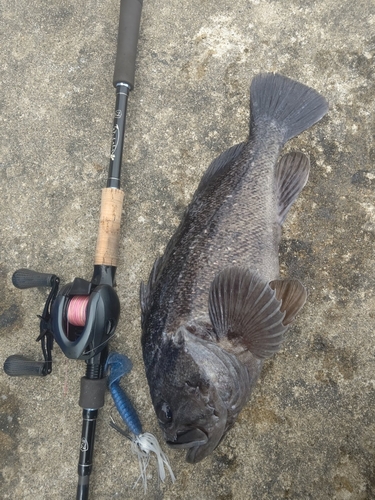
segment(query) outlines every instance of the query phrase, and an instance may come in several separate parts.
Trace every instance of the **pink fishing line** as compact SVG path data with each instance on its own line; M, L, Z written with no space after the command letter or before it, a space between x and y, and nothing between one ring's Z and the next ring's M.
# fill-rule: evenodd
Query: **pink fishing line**
M84 326L86 321L86 313L87 305L89 300L89 296L75 296L70 300L67 313L67 318L69 323L75 326Z

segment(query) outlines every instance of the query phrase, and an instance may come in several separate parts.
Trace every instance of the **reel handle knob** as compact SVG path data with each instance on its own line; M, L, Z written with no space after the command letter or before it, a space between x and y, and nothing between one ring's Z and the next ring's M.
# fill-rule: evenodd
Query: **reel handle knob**
M45 376L44 369L45 363L32 360L24 356L20 355L11 355L5 360L4 365L4 369L5 373L9 376Z
M28 269L19 269L13 274L12 278L12 282L14 286L20 289L25 289L35 287L52 287L53 283L53 279L57 276L53 274L42 273L38 272Z

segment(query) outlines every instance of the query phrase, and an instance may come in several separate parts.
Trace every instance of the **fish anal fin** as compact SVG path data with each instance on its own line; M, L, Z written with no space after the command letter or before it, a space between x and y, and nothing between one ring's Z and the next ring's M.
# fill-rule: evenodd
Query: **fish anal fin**
M276 186L278 199L279 215L279 221L280 225L283 224L289 210L306 184L309 176L310 164L308 157L302 153L298 152L292 152L283 156L278 163L275 170Z
M235 266L226 268L215 277L211 285L209 296L209 312L212 325L219 341L223 340L223 345L231 346L234 354L238 353L240 349L250 351L253 355L261 359L269 357L280 349L283 339L283 335L287 329L283 323L284 314L280 308L281 303L276 296L276 292L270 287L268 282L260 277L258 273L245 268Z
M286 314L283 320L284 326L289 325L294 319L305 303L307 298L307 293L306 289L299 280L293 279L286 279L282 280L275 280L270 282L270 286L276 293L276 298L281 301L281 305L280 310Z

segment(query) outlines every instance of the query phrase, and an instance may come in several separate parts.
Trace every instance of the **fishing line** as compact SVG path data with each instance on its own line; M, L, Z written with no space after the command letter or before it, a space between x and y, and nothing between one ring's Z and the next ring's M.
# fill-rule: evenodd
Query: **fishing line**
M89 296L74 296L70 301L68 305L67 316L67 321L71 324L75 326L85 326L86 322L86 317L87 307L89 300Z

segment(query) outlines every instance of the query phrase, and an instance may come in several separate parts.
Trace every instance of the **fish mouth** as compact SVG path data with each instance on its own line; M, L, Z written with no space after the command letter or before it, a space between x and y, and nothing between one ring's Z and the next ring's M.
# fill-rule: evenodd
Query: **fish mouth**
M177 433L177 438L173 441L167 441L167 445L172 448L178 449L191 448L197 448L204 445L208 442L208 438L207 433L202 430L198 428L194 428L189 430Z

